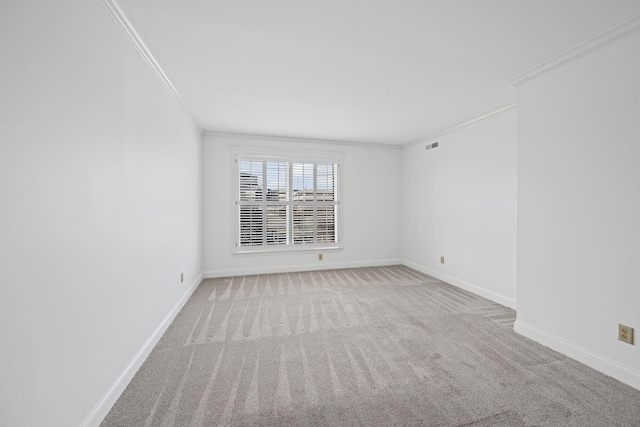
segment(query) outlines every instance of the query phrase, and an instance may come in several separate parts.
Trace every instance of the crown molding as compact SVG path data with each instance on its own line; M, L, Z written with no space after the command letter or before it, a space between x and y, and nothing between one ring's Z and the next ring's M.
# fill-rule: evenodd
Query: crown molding
M375 148L398 149L402 147L401 145L380 143L336 140L320 139L297 137L255 134L250 134L227 132L205 131L203 136L231 138L246 139L253 139L269 141L291 142L315 144L340 145Z
M144 42L115 0L98 0L122 31L157 77L177 102L194 125L198 131L202 134L204 130L182 98L173 84Z
M511 109L517 107L517 103L512 103L507 105L491 111L482 115L478 116L474 118L439 132L419 139L405 144L400 147L403 149L408 148L416 145L422 143L429 141L456 130L474 123L485 119Z
M632 35L640 31L640 16L638 16L593 38L582 43L554 57L511 79L510 83L516 86L538 76L561 66L566 63L580 58L600 49Z

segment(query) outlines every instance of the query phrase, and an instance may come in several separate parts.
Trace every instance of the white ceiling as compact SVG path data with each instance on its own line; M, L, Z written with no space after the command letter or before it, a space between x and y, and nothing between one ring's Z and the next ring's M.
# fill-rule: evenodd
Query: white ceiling
M640 0L278 0L118 0L120 6L204 129L214 131L394 144L403 144L437 132L516 101L516 90L508 80L548 59L639 15Z

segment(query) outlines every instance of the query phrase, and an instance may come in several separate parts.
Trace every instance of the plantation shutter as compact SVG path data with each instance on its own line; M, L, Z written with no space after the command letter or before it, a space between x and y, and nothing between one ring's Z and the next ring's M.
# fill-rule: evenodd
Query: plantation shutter
M264 244L264 233L263 229L264 221L264 179L263 162L259 160L241 159L238 162L238 186L239 192L238 196L239 226L239 246L259 246Z
M317 168L317 241L321 243L337 242L336 222L337 210L337 165L333 163L318 163Z
M289 201L289 162L280 160L265 160L266 180L266 245L286 245L288 241L289 217L287 202Z

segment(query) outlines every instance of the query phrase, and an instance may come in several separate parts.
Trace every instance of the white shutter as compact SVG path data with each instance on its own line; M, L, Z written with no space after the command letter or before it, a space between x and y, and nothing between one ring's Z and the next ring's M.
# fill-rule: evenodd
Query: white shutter
M241 159L238 160L239 186L239 201L259 201L263 199L263 162L259 160Z
M264 238L263 226L264 210L262 206L250 205L241 205L238 207L239 211L239 246L258 246L263 245Z
M266 162L267 201L289 201L289 162L276 160L266 160Z
M317 201L336 201L337 165L330 163L317 163Z
M317 242L322 243L337 242L336 223L337 205L318 205L316 214L317 218Z
M314 207L307 205L293 205L293 244L310 244L314 243Z
M287 205L270 205L266 207L266 245L286 245L288 240L288 228L289 219L288 210L289 210Z
M264 180L263 161L255 159L238 159L238 228L239 236L238 245L241 247L252 247L264 245L264 233L263 229L264 217L264 208L262 205L264 198Z
M334 163L318 163L316 166L317 170L316 174L317 188L316 218L317 240L318 243L328 243L337 242L337 215L338 211L337 188L338 166Z

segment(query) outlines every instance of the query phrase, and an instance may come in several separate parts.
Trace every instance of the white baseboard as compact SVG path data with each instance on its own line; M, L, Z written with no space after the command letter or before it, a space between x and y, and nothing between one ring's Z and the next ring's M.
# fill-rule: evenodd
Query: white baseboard
M586 365L594 369L612 377L630 386L640 390L640 372L613 360L570 342L564 339L516 319L514 326L514 331L522 335Z
M80 425L82 427L97 427L104 419L133 377L142 365L154 347L190 297L202 280L203 276L201 273L185 290L182 296L176 303L159 325L112 385Z
M320 261L316 264L290 265L283 265L263 267L210 270L203 273L203 279L212 278L262 274L285 273L305 271L313 271L333 269L354 268L378 266L397 265L403 264L400 259L386 259L384 260L362 261L347 262L327 263Z
M468 291L515 310L517 306L516 300L487 289L437 271L407 260L403 260L402 264L413 269L460 288Z

